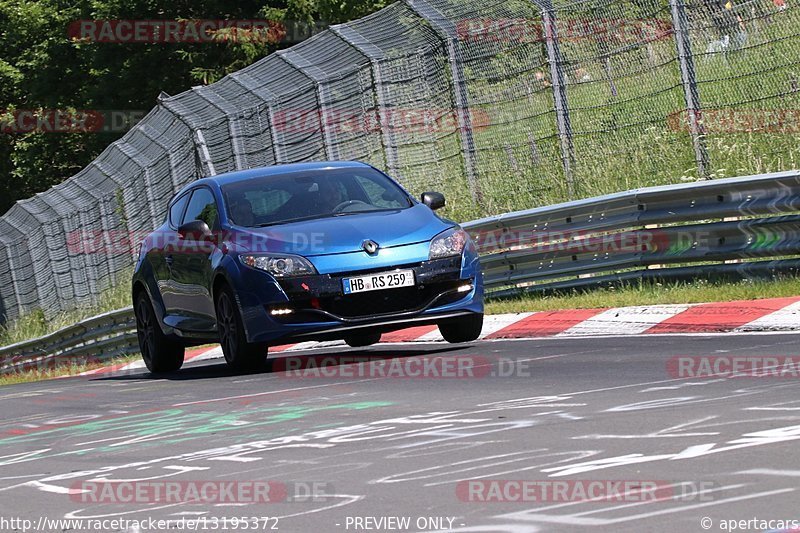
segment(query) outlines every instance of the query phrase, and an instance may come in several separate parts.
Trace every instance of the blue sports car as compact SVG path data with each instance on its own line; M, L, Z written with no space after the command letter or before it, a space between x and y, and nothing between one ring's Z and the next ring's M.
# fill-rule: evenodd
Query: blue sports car
M424 192L419 202L383 172L361 162L328 162L283 165L240 171L198 180L185 187L170 201L166 221L142 242L131 285L140 350L150 372L172 372L182 367L185 347L219 341L227 363L236 370L255 370L264 364L269 347L296 341L342 339L351 346L367 346L379 341L383 333L422 324L435 324L448 342L468 342L478 338L483 324L483 286L476 249L467 233L454 223L433 213L446 203L442 193Z

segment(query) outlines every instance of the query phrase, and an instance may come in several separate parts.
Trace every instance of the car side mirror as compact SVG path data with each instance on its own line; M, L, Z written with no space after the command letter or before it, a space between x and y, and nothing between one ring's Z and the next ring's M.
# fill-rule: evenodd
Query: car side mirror
M179 237L183 240L190 240L208 242L212 241L213 235L209 227L206 222L199 220L195 220L190 222L185 223L179 227L178 231Z
M431 210L436 210L441 208L445 206L445 198L443 194L438 192L424 192L421 196L421 200L423 204L427 205Z

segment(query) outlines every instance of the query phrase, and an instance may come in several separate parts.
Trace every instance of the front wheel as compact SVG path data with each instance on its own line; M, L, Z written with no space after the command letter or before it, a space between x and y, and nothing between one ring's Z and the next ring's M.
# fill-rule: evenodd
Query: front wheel
M184 361L185 348L182 344L167 337L162 331L149 298L144 292L140 292L136 298L135 311L138 341L142 357L148 370L153 373L163 373L176 371L181 368Z
M226 286L220 293L216 301L216 311L219 339L226 362L231 369L238 371L256 371L264 367L268 349L266 344L247 342L244 326L232 291Z
M479 337L483 326L483 321L484 315L477 313L441 322L438 326L441 334L446 341L450 343L461 343L474 341Z

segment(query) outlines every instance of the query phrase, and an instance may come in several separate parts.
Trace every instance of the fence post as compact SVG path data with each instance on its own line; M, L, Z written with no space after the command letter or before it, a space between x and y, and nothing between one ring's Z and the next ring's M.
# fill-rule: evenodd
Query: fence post
M671 13L683 88L688 117L688 121L694 150L698 174L701 179L708 179L709 158L705 141L705 132L701 118L701 104L697 85L686 11L684 0L670 0Z
M569 108L566 90L566 82L562 66L564 62L560 49L556 15L551 0L533 0L542 11L542 20L545 39L548 63L550 68L558 134L563 168L567 187L568 199L572 200L576 195L576 188L573 173L573 164L575 160L574 147Z
M176 108L175 103L170 101L164 92L158 98L159 105L171 113L191 131L194 144L196 149L195 154L198 160L197 168L203 175L197 178L216 175L216 171L203 133L199 125L190 120L188 114L181 113L180 109Z
M16 317L7 316L2 318L4 323L6 318L16 318L23 314L23 307L21 295L20 283L18 277L18 272L13 260L11 251L11 247L8 242L3 242L3 246L5 250L8 261L13 290L16 302L16 307L17 313ZM9 315L9 307L4 300L3 304L6 315ZM17 246L18 244L14 242L13 246Z
M205 174L208 176L213 176L217 174L202 130L198 128L192 133L196 144L201 165L201 169L205 168L206 170Z
M215 108L225 115L230 138L231 148L234 158L234 162L237 171L247 168L247 164L243 146L241 130L239 124L240 110L216 93L209 87L202 91L194 87L192 91Z
M458 33L456 25L426 0L404 0L410 9L429 23L443 40L447 47L451 72L452 76L457 118L461 135L462 151L468 183L473 201L480 203L482 196L478 182L477 169L477 157L469 105L469 100L466 79L462 66L463 60L458 44Z

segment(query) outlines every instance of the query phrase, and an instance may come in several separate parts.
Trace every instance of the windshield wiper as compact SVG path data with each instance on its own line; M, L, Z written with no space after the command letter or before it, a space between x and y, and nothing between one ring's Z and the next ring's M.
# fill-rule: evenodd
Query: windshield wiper
M381 209L376 209L356 211L351 211L336 213L332 213L303 217L259 224L251 227L259 228L296 222L327 218L330 217L337 217L351 215L392 211L400 210L405 208L379 208Z
M361 214L374 213L382 212L395 211L402 209L403 208L380 208L376 209L365 210L355 211L351 211L336 213L331 216L341 216Z
M278 221L265 223L252 226L257 228L290 223L311 220L325 218L331 215L329 213L324 215L316 215L291 219L282 220Z

